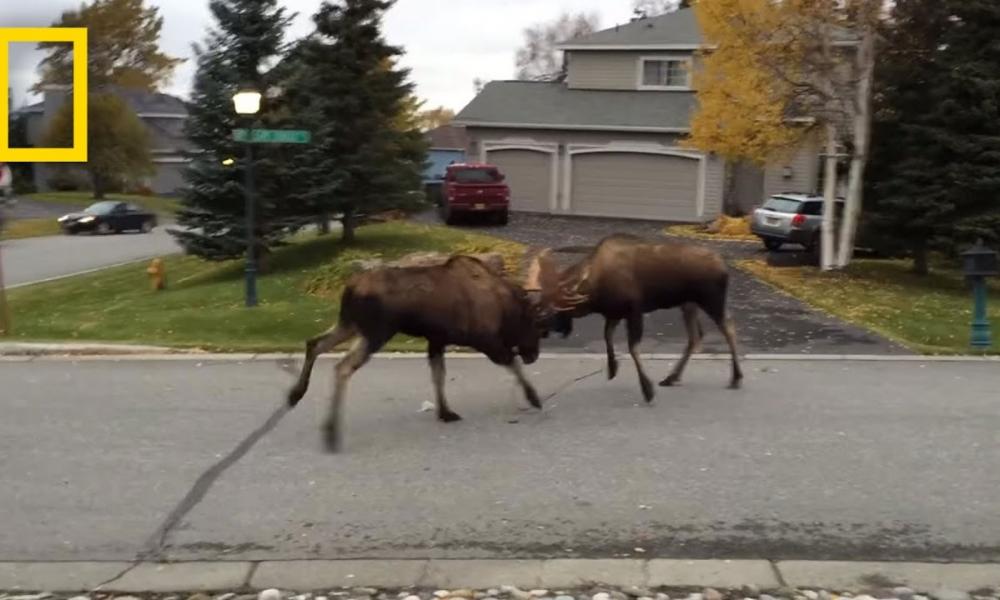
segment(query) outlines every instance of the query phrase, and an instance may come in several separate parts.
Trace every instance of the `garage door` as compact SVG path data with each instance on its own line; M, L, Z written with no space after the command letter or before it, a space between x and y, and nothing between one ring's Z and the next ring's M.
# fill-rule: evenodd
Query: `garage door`
M517 211L550 212L552 154L543 152L519 149L490 150L487 155L487 162L496 165L505 176L511 191L511 208Z
M619 152L574 154L572 161L571 209L576 214L629 218L678 221L699 221L697 203L699 168L699 160L681 157L651 154Z

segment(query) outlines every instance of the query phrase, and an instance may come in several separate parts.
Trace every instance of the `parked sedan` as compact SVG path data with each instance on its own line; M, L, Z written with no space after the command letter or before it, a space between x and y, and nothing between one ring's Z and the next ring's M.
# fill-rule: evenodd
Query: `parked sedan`
M101 201L90 206L80 213L73 213L62 216L58 220L63 231L68 234L74 234L82 232L92 232L102 234L116 233L131 230L146 233L150 232L157 225L157 216L153 213L126 202L114 201Z
M799 244L811 251L818 247L823 215L823 196L800 194L778 194L769 198L762 207L755 210L751 222L751 231L761 239L768 250L776 251L787 243ZM839 221L843 210L843 198L836 200L835 221Z

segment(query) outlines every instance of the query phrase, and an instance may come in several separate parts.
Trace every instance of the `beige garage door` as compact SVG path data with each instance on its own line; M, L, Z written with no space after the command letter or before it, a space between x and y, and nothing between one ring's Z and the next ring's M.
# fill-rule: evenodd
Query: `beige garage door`
M572 159L572 211L576 214L674 221L698 221L697 202L699 167L699 160L673 156L620 152L601 152L574 155Z
M545 152L518 149L488 150L487 162L496 165L505 176L511 191L511 209L517 211L550 212L552 155Z

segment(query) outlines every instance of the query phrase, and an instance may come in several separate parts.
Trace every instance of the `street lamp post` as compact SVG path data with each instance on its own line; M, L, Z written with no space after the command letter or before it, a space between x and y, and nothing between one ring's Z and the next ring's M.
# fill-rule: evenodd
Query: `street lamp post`
M257 265L255 247L255 198L253 168L254 159L253 154L253 120L260 109L261 93L252 87L245 87L236 93L233 98L236 114L247 115L250 122L246 142L245 191L245 207L247 247L245 274L245 303L247 307L256 307L258 302L256 285Z
M973 320L971 327L971 345L978 349L987 349L991 347L992 343L991 329L987 314L986 304L987 298L987 286L986 277L998 275L997 252L985 247L981 239L973 247L962 253L964 273L973 286L974 300Z

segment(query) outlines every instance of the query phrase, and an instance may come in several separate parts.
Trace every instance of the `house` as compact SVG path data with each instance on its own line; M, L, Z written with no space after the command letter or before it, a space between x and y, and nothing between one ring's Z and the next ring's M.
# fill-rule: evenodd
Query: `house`
M182 99L166 94L152 93L116 87L111 92L122 98L149 130L155 173L141 182L157 194L174 194L184 185L183 170L189 160L184 155L191 147L183 131L189 112ZM43 100L20 110L27 118L28 143L36 147L54 116L69 99L71 92L69 86L47 86L43 91ZM35 185L39 191L50 191L52 176L63 166L47 164L36 164L34 169Z
M424 173L424 183L428 184L440 181L444 176L447 166L453 162L463 162L465 158L465 150L468 143L464 128L448 125L443 125L429 131L425 134L429 144L428 157L428 163Z
M684 9L582 36L560 45L565 54L566 73L561 81L491 81L457 116L454 124L466 127L469 156L500 166L512 189L512 209L557 214L697 222L710 220L721 213L728 182L730 204L747 210L770 194L782 191L814 191L818 182L818 148L811 142L762 169L746 165L727 165L721 158L680 146L697 103L691 79L704 44L692 9Z

